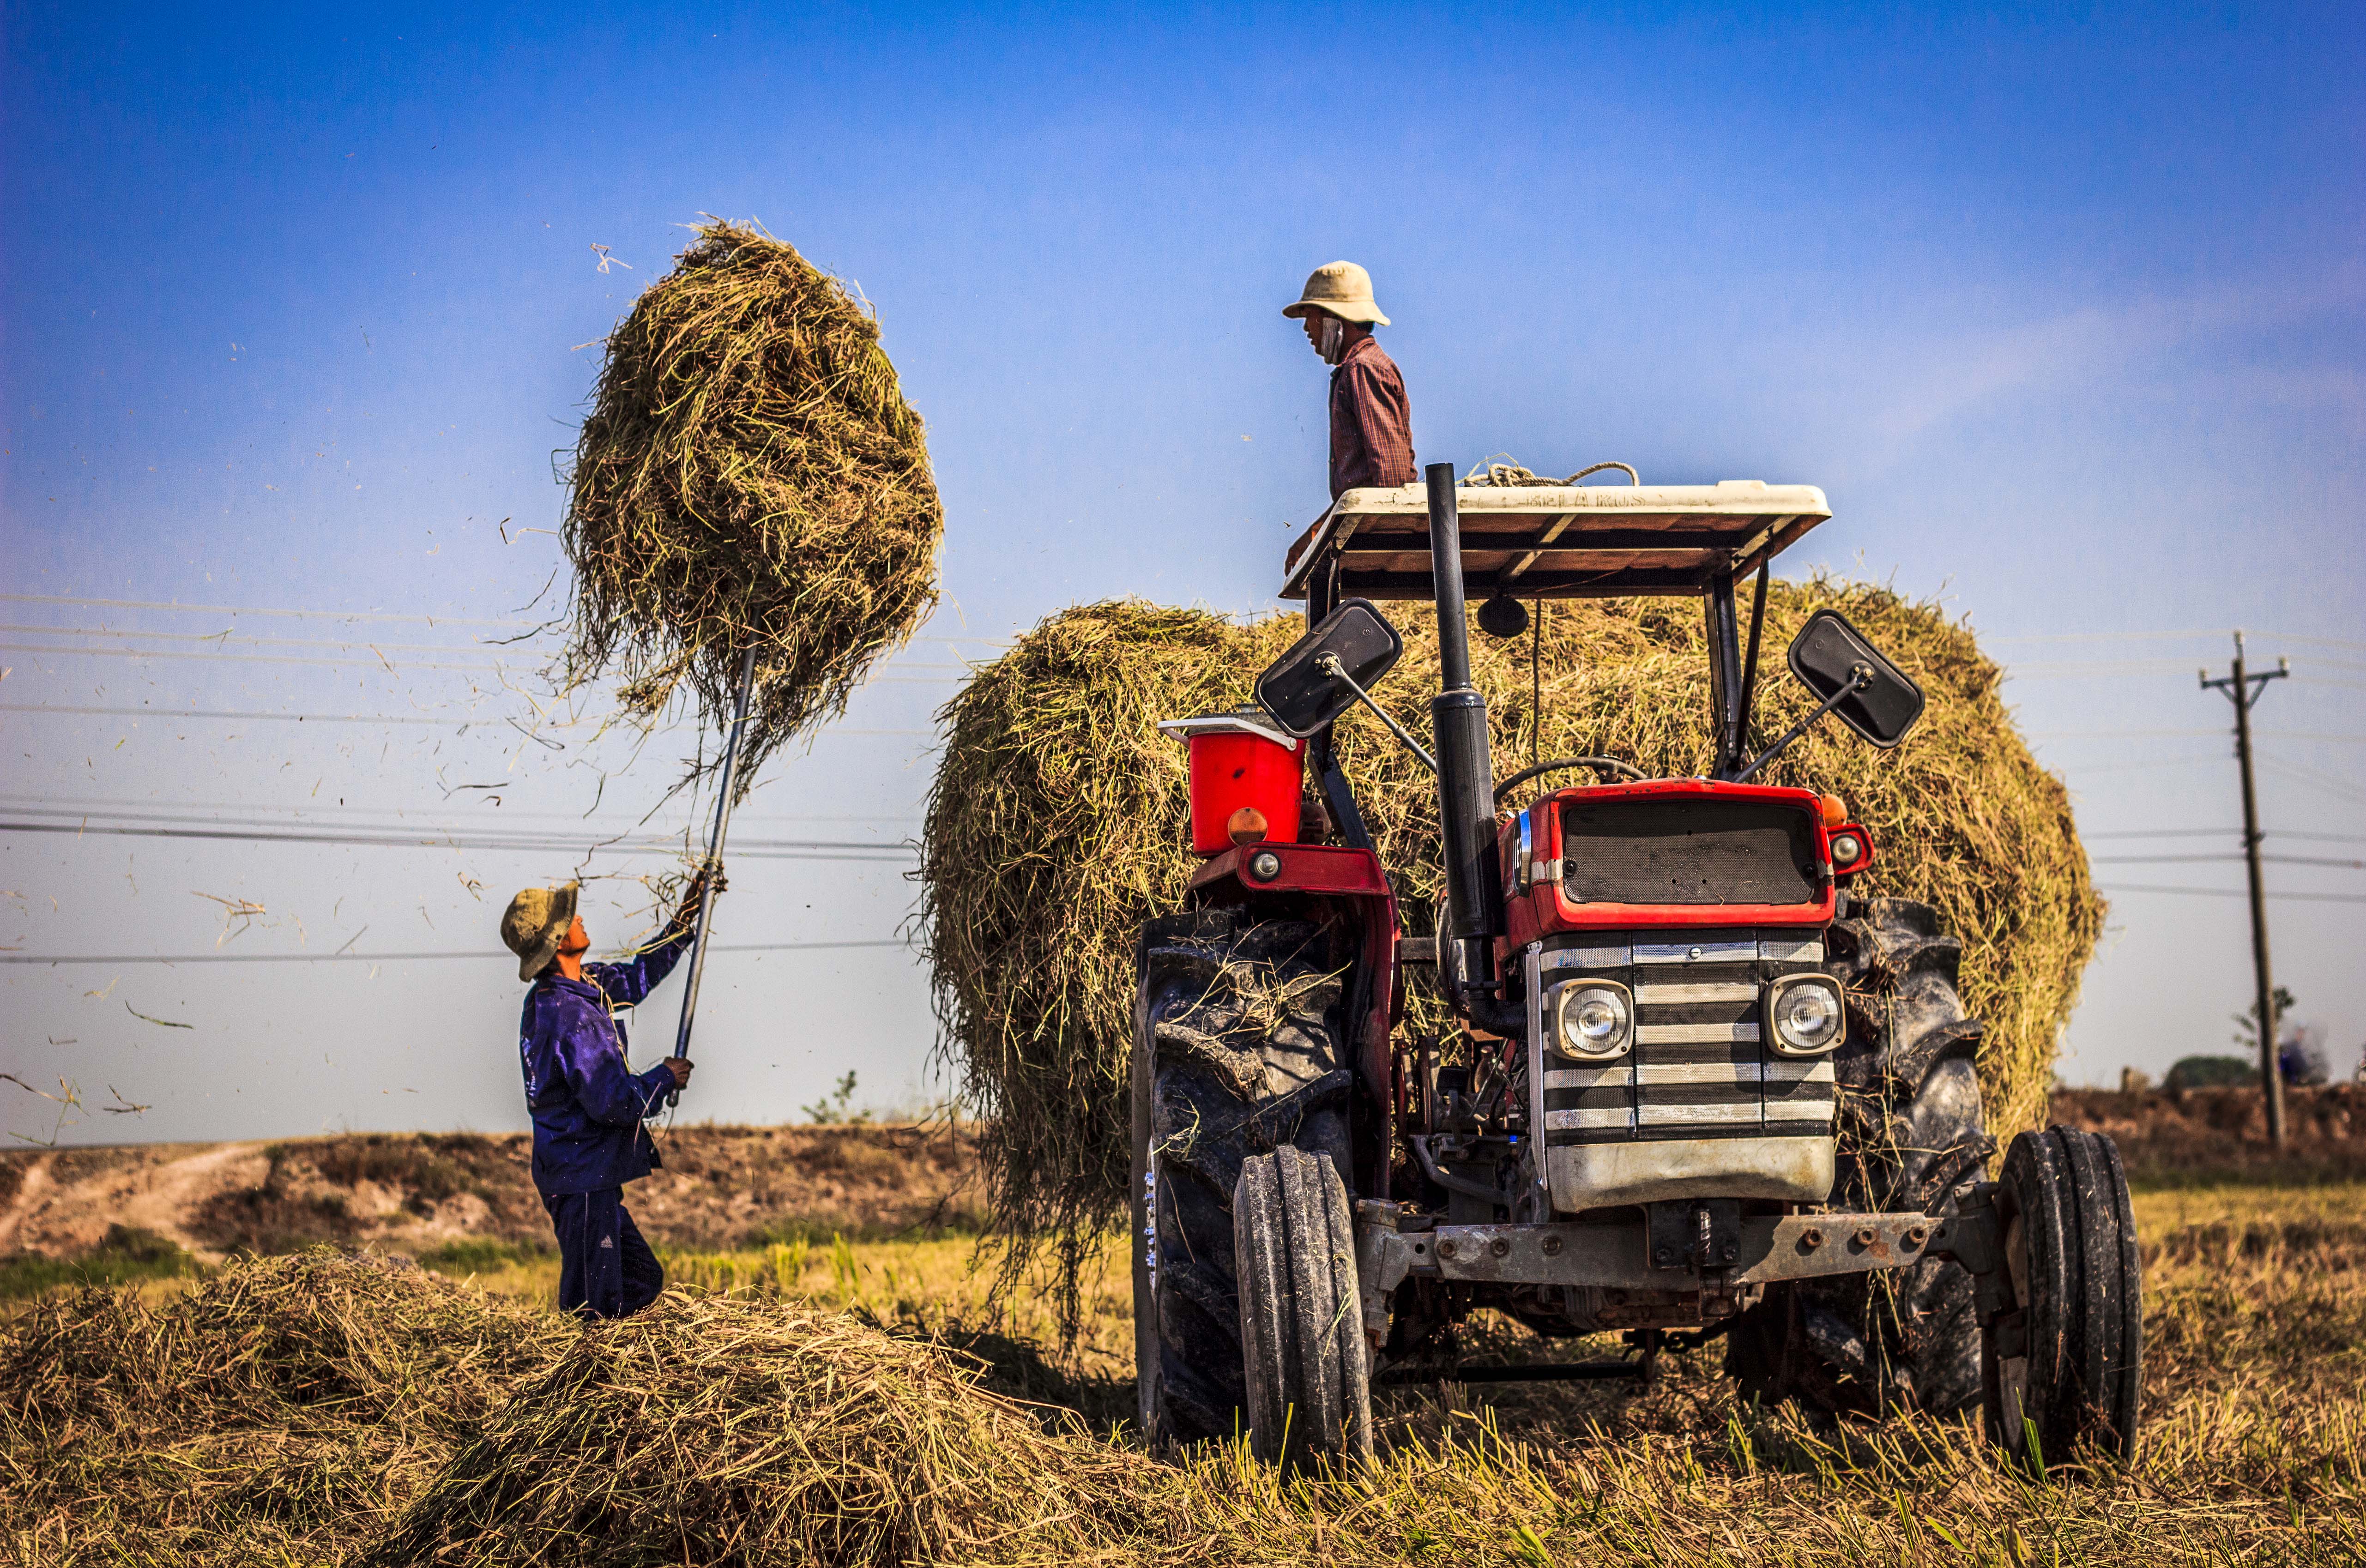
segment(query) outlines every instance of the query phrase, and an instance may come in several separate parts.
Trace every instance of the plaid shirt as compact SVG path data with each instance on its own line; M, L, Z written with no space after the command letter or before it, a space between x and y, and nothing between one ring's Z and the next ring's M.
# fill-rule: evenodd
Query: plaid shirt
M1409 405L1399 368L1369 334L1353 344L1333 374L1330 397L1331 439L1330 484L1334 500L1347 489L1370 486L1396 486L1413 482L1416 474L1409 422Z

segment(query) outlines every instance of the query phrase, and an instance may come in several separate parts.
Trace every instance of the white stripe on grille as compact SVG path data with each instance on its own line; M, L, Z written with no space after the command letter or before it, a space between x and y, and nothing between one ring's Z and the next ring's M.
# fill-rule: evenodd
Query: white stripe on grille
M1767 1121L1829 1122L1835 1112L1835 1101L1830 1099L1809 1099L1797 1100L1770 1100L1764 1107Z
M1639 1023L1636 1029L1637 1042L1642 1044L1723 1043L1756 1043L1760 1039L1760 1025L1753 1021L1741 1023Z
M1760 1105L1754 1099L1746 1103L1720 1105L1665 1106L1646 1105L1640 1108L1639 1120L1642 1125L1681 1125L1742 1122L1758 1123L1762 1120Z
M1624 946L1564 948L1542 954L1541 965L1545 970L1563 969L1605 970L1628 967L1632 961L1632 949Z
M1624 1108L1592 1110L1553 1110L1546 1112L1547 1131L1575 1131L1632 1128L1633 1122L1630 1110Z
M1820 938L1793 939L1761 937L1758 943L1760 958L1776 962L1820 964L1825 954Z
M1756 1001L1760 994L1759 986L1748 981L1724 982L1638 984L1634 988L1635 1000L1640 1005Z
M1636 964L1676 964L1693 963L1748 963L1758 958L1758 943L1753 941L1738 942L1709 942L1690 943L1639 944L1633 948L1633 960Z
M1835 1081L1834 1063L1831 1057L1828 1055L1815 1060L1779 1059L1764 1063L1764 1081L1778 1083L1831 1083Z
M1621 1088L1632 1084L1629 1063L1622 1062L1613 1066L1571 1069L1549 1069L1544 1075L1544 1087L1548 1089L1565 1089L1586 1090L1600 1088Z
M1663 1065L1643 1064L1635 1067L1636 1080L1647 1088L1655 1085L1741 1084L1812 1084L1835 1082L1833 1063L1828 1058L1816 1062L1788 1061ZM1564 1076L1574 1078L1579 1075L1548 1075L1548 1088L1594 1088L1600 1081L1562 1083L1556 1080Z

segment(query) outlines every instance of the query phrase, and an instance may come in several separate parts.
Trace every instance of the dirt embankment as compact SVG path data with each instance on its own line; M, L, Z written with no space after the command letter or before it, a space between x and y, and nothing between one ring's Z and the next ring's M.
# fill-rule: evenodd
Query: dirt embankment
M117 1226L156 1233L210 1260L237 1249L274 1253L320 1240L418 1252L467 1237L535 1246L548 1241L548 1222L530 1180L526 1134L419 1134L208 1145L152 1145L0 1154L0 1254L71 1258L91 1251ZM660 1137L665 1168L628 1190L635 1219L658 1246L723 1249L798 1234L875 1235L977 1224L969 1203L972 1140L943 1127L702 1127L676 1128Z
M2055 1096L2050 1109L2054 1121L2113 1136L2133 1182L2154 1186L2257 1181L2285 1183L2366 1179L2366 1085L2338 1084L2286 1090L2287 1145L2280 1155L2268 1141L2263 1097L2257 1086L2179 1091L2151 1089L2131 1093L2098 1090L2064 1090Z
M549 1224L529 1179L526 1135L419 1134L211 1145L164 1145L0 1153L0 1254L77 1258L119 1226L163 1236L211 1261L236 1250L278 1253L314 1241L365 1243L415 1255L463 1238L543 1246ZM980 1224L971 1135L940 1127L700 1127L678 1128L662 1136L665 1168L628 1190L633 1214L655 1244L678 1248L724 1249L799 1234L868 1235ZM2289 1147L2279 1156L2267 1145L2259 1093L2249 1089L2125 1093L2070 1089L2054 1097L2054 1120L2112 1134L2139 1185L2366 1179L2366 1089L2343 1084L2288 1094Z

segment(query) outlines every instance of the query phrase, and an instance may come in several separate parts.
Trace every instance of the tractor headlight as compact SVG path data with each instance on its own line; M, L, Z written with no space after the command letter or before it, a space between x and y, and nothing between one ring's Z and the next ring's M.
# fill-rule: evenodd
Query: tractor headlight
M1625 987L1610 981L1583 980L1562 986L1555 1010L1558 1048L1563 1055L1603 1061L1624 1054L1632 1043L1632 1005Z
M1767 1005L1770 1042L1777 1054L1790 1055L1817 1055L1831 1050L1840 1041L1845 1019L1839 986L1827 976L1805 974L1779 981L1770 989Z

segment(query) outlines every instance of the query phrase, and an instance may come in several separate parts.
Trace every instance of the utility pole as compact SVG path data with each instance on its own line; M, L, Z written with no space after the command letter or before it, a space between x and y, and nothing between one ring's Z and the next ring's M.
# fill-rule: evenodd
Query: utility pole
M2256 798L2250 712L2270 681L2289 676L2289 659L2280 659L2276 671L2253 674L2247 668L2244 633L2239 628L2234 632L2235 652L2230 676L2215 680L2200 671L2200 687L2223 691L2235 705L2236 754L2239 765L2244 824L2244 847L2248 880L2248 901L2254 961L2260 1064L2270 1137L2277 1150L2286 1144L2284 1107L2276 1048L2277 1027L2261 874L2260 832Z

